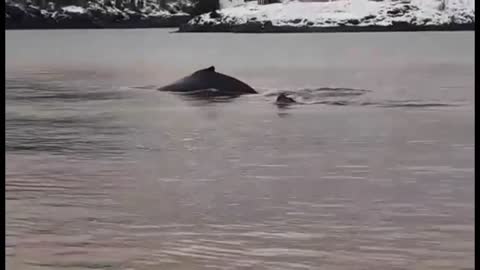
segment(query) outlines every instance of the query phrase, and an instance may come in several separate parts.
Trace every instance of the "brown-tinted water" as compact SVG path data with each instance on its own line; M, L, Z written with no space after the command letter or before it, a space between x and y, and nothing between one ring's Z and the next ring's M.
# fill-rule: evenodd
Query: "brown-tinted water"
M392 33L269 35L201 34L169 34L167 30L62 30L56 31L6 31L6 269L411 269L474 269L474 33ZM259 90L260 94L219 102L209 102L156 91L155 88L209 65L215 65L218 71L237 77ZM285 108L274 106L278 91L286 91L303 103Z

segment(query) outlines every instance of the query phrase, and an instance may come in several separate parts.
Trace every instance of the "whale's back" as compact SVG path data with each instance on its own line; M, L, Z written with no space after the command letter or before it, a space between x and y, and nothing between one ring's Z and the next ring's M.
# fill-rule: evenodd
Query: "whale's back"
M258 93L254 89L245 83L237 79L227 75L217 72L213 72L208 74L204 74L205 78L210 86L220 91L228 92L243 93L252 93L250 94Z
M229 94L250 93L252 94L257 93L254 89L245 83L239 80L234 78L227 75L216 72L213 66L208 68L197 71L192 74L177 81L173 83L157 89L161 91L184 92L195 91L199 90L214 89L223 93Z

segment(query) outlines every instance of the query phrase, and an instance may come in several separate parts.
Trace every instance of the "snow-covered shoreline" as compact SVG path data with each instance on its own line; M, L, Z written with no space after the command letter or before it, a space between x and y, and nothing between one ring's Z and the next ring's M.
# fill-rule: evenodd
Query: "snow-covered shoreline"
M85 8L77 6L70 6L52 10L45 10L31 5L27 6L9 2L5 2L6 12L5 29L57 29L80 28L144 28L179 27L179 32L224 32L269 33L326 32L400 31L475 30L475 9L473 0L341 0L326 2L304 2L285 0L280 3L259 6L256 1L244 3L243 0L221 0L220 10L204 14L194 17L177 9L165 10L152 3L141 9L132 10L127 7L120 8L104 5L102 1L92 2Z
M251 32L255 33L268 32L350 32L373 31L410 31L433 30L475 30L475 19L474 2L469 0L449 0L442 6L442 1L432 0L373 1L369 0L340 0L329 2L307 2L289 1L282 3L263 5L252 2L223 9L217 12L205 14L196 17L180 27L180 32Z
M173 13L159 8L153 5L137 10L133 10L126 8L120 9L112 6L108 6L97 3L90 2L88 7L70 6L64 7L54 10L46 10L32 5L26 6L15 3L5 3L6 10L5 29L72 29L111 28L147 28L176 27L187 22L192 16L183 12L177 12Z

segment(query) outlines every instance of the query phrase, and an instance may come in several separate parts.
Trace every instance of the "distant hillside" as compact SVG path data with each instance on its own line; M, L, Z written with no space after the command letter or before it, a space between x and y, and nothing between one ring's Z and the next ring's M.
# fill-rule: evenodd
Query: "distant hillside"
M45 29L78 28L133 28L166 27L177 27L182 24L187 22L192 16L203 13L201 5L197 5L197 0L177 0L173 1L159 0L139 0L135 1L117 0L106 1L104 0L90 1L78 0L59 0L52 2L47 2L43 0L26 1L23 0L19 1L5 1L5 29Z
M283 1L275 4L259 5L256 1L240 3L229 0L221 0L226 8L213 12L197 16L181 27L180 31L190 32L304 32L347 31L406 31L429 30L473 30L475 21L475 9L473 0L387 0L383 1L363 0L315 1Z

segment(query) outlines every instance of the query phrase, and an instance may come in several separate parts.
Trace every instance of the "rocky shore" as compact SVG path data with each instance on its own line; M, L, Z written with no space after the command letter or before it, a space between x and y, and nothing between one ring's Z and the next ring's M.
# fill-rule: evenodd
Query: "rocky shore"
M191 24L182 24L177 32L221 32L244 33L305 33L350 32L388 32L439 31L475 31L475 24L473 23L460 24L454 23L438 25L418 25L406 23L394 23L391 25L384 26L380 25L360 26L350 25L328 26L307 26L273 25L271 21L264 22L249 22L241 24L203 24L199 25Z
M449 6L439 6L438 1L430 0L375 1L363 0L351 1L345 0L343 1L308 3L292 2L262 5L252 2L239 6L196 16L187 23L180 26L179 32L225 32L248 33L287 33L310 32L357 32L390 31L444 31L475 30L475 16L474 9L466 6L464 1L456 0L449 1Z
M5 29L63 29L86 28L145 28L178 27L180 32L224 32L247 33L288 33L311 32L364 32L387 31L450 31L475 30L475 13L473 0L406 0L387 1L373 0L337 0L339 1L319 2L283 1L274 4L260 5L255 1L244 2L236 0L239 4L211 12L206 11L216 9L212 3L202 2L200 6L194 8L193 1L171 1L166 8L160 8L154 1L141 8L133 8L129 6L115 6L105 1L88 2L86 7L72 6L42 9L34 5L5 2ZM188 6L178 4L189 2Z

